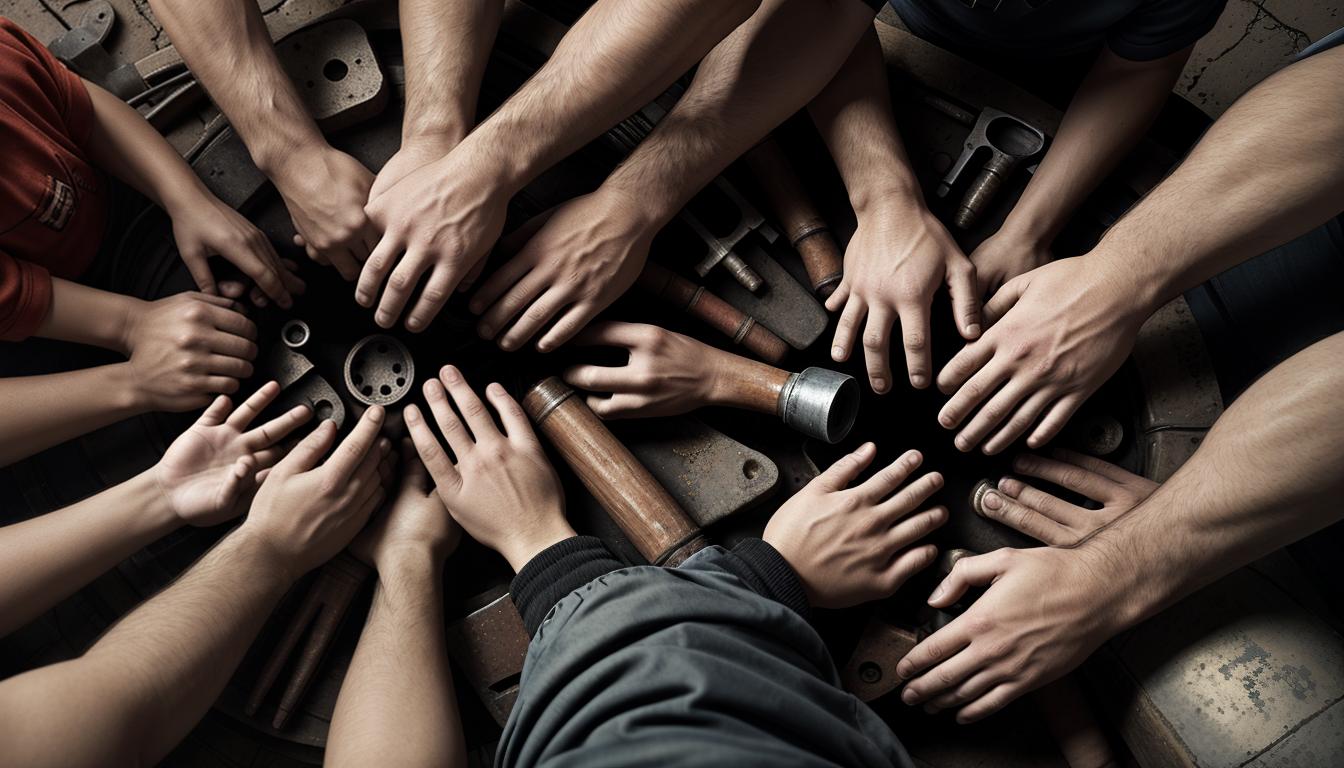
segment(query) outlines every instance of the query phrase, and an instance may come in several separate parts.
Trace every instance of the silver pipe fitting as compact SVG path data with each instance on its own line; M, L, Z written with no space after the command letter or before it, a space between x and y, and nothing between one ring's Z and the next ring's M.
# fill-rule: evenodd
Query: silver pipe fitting
M810 437L832 444L839 442L847 436L856 419L859 402L859 392L857 384L852 376L818 367L810 367L799 373L791 374L785 384L778 403L778 413L785 424Z

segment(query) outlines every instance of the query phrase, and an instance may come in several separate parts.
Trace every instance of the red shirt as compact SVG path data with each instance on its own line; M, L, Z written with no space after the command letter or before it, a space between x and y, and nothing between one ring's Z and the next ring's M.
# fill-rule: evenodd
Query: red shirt
M12 21L0 17L0 148L4 159L0 171L0 340L21 340L31 335L45 318L51 305L51 277L79 278L93 262L105 230L107 214L106 185L99 171L89 164L87 147L94 120L90 98L80 78L65 68L38 41Z

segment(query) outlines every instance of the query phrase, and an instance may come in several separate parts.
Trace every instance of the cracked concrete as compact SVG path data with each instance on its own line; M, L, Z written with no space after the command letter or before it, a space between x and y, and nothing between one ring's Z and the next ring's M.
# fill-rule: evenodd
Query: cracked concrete
M1196 46L1174 90L1214 117L1220 115L1239 95L1270 74L1291 62L1291 58L1312 42L1344 25L1344 4L1338 0L1229 0L1226 8L1215 27Z

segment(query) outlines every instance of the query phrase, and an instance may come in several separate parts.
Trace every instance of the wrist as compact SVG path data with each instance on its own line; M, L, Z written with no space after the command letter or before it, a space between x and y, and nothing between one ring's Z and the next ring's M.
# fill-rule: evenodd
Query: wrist
M224 539L224 543L257 565L257 573L274 578L277 584L286 589L301 577L308 569L299 567L295 558L246 520Z
M114 350L129 358L134 351L139 326L150 306L151 302L127 296L120 296L115 309L109 316L110 336Z
M559 542L578 535L565 519L562 512L556 510L553 514L547 515L547 521L539 524L531 529L517 532L499 550L516 573L520 572L536 555Z
M1137 329L1154 313L1177 293L1169 288L1169 280L1166 275L1146 273L1142 266L1152 260L1135 258L1136 253L1110 247L1104 241L1081 258L1086 266L1086 271L1099 285L1110 285L1108 296L1112 297L1111 304L1112 315Z
M928 210L922 191L915 179L895 174L887 174L880 178L863 180L858 182L846 180L849 199L856 216L860 219L886 212L893 214L904 220L927 214Z
M1010 212L1000 229L992 236L999 238L1005 238L1024 247L1044 250L1051 246L1062 224L1057 218L1046 213L1038 213L1020 204Z
M436 552L429 545L409 544L392 549L375 561L375 565L380 581L384 583L413 584L432 584L442 579L444 556Z
M445 155L463 141L469 132L468 121L442 118L438 119L408 115L404 117L401 139L401 149L414 146L437 150Z
M132 364L128 361L108 365L103 367L106 377L106 390L110 394L115 410L127 417L149 411L152 406L149 395L138 383Z
M185 523L176 513L169 501L167 493L158 479L158 464L126 481L137 500L137 519L145 524L155 540L185 525Z
M314 169L323 166L327 152L337 152L318 134L311 139L287 145L277 142L269 142L262 147L252 151L253 160L260 171L282 192L293 187L312 185Z

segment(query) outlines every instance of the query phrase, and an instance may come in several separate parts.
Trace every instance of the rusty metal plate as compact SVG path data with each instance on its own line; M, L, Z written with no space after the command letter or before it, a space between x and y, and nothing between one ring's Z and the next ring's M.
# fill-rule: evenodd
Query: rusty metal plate
M1156 428L1209 428L1223 411L1221 394L1203 339L1189 307L1183 298L1177 298L1157 311L1141 328L1132 354L1145 396L1140 418L1144 431Z
M875 618L869 621L841 675L842 684L845 689L865 702L872 701L894 690L902 682L895 672L897 663L917 644L917 636L913 631L894 626L882 620Z
M492 600L481 608L445 628L449 656L462 671L468 684L477 694L495 721L502 727L507 720L518 694L518 685L530 638L510 596L506 593Z
M277 56L315 120L326 130L336 130L374 117L384 109L388 100L388 87L364 29L352 20L337 19L312 26L285 39L276 46Z
M637 422L607 422L608 426L698 525L703 528L757 503L772 491L779 478L779 470L771 459L691 417L644 419Z
M758 293L752 293L741 286L733 276L722 270L711 272L705 279L705 285L732 305L755 318L794 348L800 350L808 349L824 333L829 318L824 308L815 298L808 287L801 283L771 256L753 242L747 241L739 245L736 252L764 281L765 285Z

